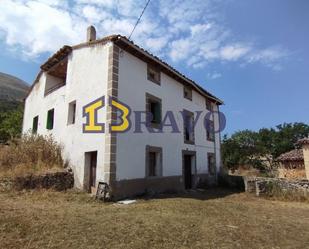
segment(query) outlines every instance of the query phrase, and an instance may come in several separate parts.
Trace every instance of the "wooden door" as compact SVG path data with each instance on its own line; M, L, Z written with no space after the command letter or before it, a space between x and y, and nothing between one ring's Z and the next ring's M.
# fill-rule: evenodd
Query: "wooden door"
M90 183L90 189L95 188L96 186L96 177L97 161L97 152L95 151L96 152L91 152L90 157L90 180L89 185Z
M192 156L190 155L184 155L184 177L185 189L191 189L192 187Z

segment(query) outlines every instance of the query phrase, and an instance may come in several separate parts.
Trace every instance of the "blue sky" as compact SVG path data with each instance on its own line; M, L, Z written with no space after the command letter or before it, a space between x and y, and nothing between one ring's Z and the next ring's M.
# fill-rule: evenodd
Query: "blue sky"
M309 123L309 28L309 0L200 0L188 1L173 0L151 0L141 22L132 36L133 41L157 55L219 97L226 103L221 109L227 117L227 127L223 133L231 133L237 130L248 129L257 130L263 127L271 127L284 122L302 122ZM39 67L51 54L65 44L71 45L84 41L86 28L90 23L96 26L99 38L112 33L129 34L146 1L123 0L119 1L105 0L76 0L72 1L58 0L2 0L0 4L1 9L0 22L0 71L14 75L31 84L37 74Z

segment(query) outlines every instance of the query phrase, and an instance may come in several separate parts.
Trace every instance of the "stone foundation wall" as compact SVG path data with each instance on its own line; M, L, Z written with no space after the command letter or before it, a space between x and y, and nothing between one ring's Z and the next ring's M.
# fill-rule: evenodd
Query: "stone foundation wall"
M286 193L293 195L294 192L296 196L297 195L302 195L307 198L308 196L309 198L309 181L307 180L290 181L290 180L279 178L273 178L251 177L244 177L245 188L246 192L251 193L255 193L257 197L258 196L265 195L269 195L270 192L274 193L273 190L275 187L277 192Z
M146 194L166 192L175 192L179 191L184 190L183 185L182 178L177 176L170 177L164 177L142 178L138 179L126 180L117 181L115 185L115 189L114 189L112 198L116 200L129 197Z
M10 178L0 178L0 191L18 190L43 188L44 189L53 189L59 191L61 191L72 188L74 185L74 177L72 173L66 172L58 172L54 173L49 173L41 175L30 175L22 177Z
M112 193L112 199L115 200L147 194L168 193L175 193L180 192L185 190L183 176L169 176L165 177L155 177L116 181ZM208 175L209 174L199 174L193 177L193 182L192 188L202 188L215 185L216 183L216 178Z

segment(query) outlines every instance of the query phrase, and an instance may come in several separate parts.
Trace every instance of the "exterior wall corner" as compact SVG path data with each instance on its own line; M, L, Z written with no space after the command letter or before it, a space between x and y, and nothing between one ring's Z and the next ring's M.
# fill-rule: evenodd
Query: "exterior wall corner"
M111 190L110 194L110 198L112 198L114 194L116 186L115 187L116 177L116 168L117 138L117 133L110 131L111 124L116 122L117 118L117 114L115 108L109 104L106 107L106 124L105 139L104 162L104 181L109 184ZM109 48L108 55L108 73L107 90L107 94L106 98L110 101L111 99L118 100L118 85L119 63L119 48L115 44L111 44Z

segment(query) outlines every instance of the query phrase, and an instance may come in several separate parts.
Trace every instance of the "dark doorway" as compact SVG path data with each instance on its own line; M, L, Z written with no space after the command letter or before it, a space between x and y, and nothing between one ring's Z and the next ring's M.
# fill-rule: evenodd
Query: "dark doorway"
M88 191L92 193L95 191L96 187L96 179L97 161L97 151L93 151L91 152L86 152L85 155L85 187Z
M93 188L91 187L95 188L96 186L96 176L97 160L97 151L93 152L91 152L90 159L90 187Z
M192 155L184 155L184 159L183 157L184 163L184 179L185 189L191 189L192 187Z

